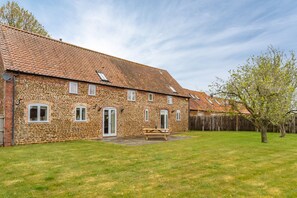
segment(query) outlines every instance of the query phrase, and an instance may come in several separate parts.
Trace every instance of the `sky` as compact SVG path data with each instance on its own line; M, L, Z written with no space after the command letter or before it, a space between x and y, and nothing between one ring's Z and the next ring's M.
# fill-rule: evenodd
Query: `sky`
M228 71L234 69L245 62L251 55L257 55L265 51L271 45L286 52L297 51L297 1L283 0L278 1L268 0L197 0L193 1L187 0L176 1L172 0L87 0L16 0L20 5L34 14L34 15L54 39L62 38L66 42L118 57L160 68L165 69L184 87L201 91L209 91L208 86L218 78L227 79L229 75ZM0 0L3 5L7 0Z

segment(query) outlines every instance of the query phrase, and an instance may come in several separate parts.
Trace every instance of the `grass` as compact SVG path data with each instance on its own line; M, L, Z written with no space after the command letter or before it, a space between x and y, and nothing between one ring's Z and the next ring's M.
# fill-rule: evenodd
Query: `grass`
M297 197L297 135L292 134L282 139L276 134L268 134L270 143L266 144L260 143L260 134L248 132L237 133L233 132L190 132L186 134L193 138L178 141L139 146L126 146L94 141L81 141L0 148L0 197L115 197L119 196L130 197L245 197Z

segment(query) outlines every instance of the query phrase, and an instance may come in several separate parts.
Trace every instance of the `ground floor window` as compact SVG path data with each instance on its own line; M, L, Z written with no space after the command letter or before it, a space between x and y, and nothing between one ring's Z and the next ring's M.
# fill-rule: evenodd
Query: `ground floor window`
M78 121L86 121L86 107L82 106L78 106L80 107L76 107L76 113L75 120Z
M147 109L145 109L145 121L149 121L149 110Z
M29 108L28 116L29 118L29 122L48 122L48 105L42 104L30 104L28 110Z
M177 121L181 121L181 114L180 110L177 110L176 113L176 119Z

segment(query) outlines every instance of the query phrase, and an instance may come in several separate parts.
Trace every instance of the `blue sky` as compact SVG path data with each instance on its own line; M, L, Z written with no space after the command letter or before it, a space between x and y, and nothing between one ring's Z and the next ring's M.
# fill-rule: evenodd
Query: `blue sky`
M19 4L32 12L35 16L45 27L53 38L60 39L64 41L105 53L141 63L168 70L178 81L182 86L187 88L207 91L209 85L219 77L224 79L228 78L228 71L245 62L248 57L254 54L258 54L266 50L268 45L272 45L284 51L297 50L297 1L284 0L280 1L265 0L216 0L198 0L194 1L186 0L181 1L165 0L136 0L132 1L124 0L107 1L97 0L42 0L18 0ZM1 0L2 4L7 1Z

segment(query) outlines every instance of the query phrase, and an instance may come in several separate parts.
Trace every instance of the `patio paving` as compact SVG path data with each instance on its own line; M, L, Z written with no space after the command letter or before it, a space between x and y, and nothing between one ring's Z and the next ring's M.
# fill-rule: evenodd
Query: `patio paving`
M98 141L114 143L114 144L118 144L132 146L137 146L141 145L154 144L158 143L174 141L186 139L191 138L188 136L182 136L173 135L169 136L167 141L164 140L164 138L159 138L155 137L148 139L150 140L144 140L146 139L142 136L136 137L114 137L106 138L99 140Z

